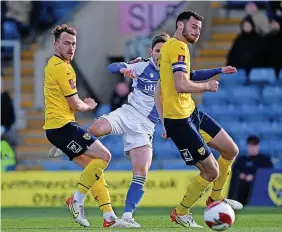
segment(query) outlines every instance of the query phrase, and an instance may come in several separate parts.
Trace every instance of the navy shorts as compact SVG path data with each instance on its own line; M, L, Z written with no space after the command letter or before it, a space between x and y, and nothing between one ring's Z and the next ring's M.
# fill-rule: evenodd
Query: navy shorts
M80 155L84 153L88 148L90 146L96 141L96 137L88 133L86 129L81 128L76 122L72 122L67 124L60 128L46 130L46 136L49 141L55 146L63 151L69 158L71 160L75 157Z
M213 119L208 115L200 111L196 108L192 114L188 118L180 119L169 119L165 118L164 122L167 134L173 141L179 150L183 159L187 165L194 165L198 162L207 158L211 153L211 151L207 145L208 142L218 134L221 129L220 125Z

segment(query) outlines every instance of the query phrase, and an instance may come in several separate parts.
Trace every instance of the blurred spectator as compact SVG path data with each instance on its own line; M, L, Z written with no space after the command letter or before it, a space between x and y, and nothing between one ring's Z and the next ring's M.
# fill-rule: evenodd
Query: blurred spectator
M4 9L2 13L4 13L4 16L1 16L2 22L7 24L7 23L11 25L14 24L17 28L18 32L20 35L21 39L27 39L29 43L30 42L35 38L35 31L38 29L40 20L41 10L41 2L39 1L6 1L0 6L5 8ZM7 37L5 34L5 30L4 28L4 33L3 38Z
M248 74L251 68L260 66L261 60L261 56L260 58L261 53L259 48L261 48L262 44L262 37L255 32L254 27L254 23L251 17L246 17L241 23L241 32L235 40L233 44L231 49L228 54L227 61L228 64L237 68L245 68Z
M255 30L258 34L263 35L267 34L269 31L269 24L267 16L261 12L259 10L257 6L254 2L250 2L246 4L245 9L247 13L247 16L245 17L251 17L253 21L255 26ZM243 20L244 22L244 19Z
M240 156L237 160L233 167L233 178L237 178L235 179L240 181L238 181L235 189L233 190L237 191L237 200L241 202L244 205L248 204L249 199L252 187L252 184L254 180L257 169L262 168L272 168L273 166L270 158L264 155L259 152L260 148L260 139L256 136L249 136L247 139L247 146L248 156Z
M278 18L275 18L271 20L271 29L270 33L266 36L264 40L265 40L264 52L263 57L264 57L265 67L271 67L275 68L277 75L282 67L282 36L281 25L282 25Z
M1 139L3 139L5 140L13 146L16 145L16 133L13 127L13 126L15 123L15 112L12 100L8 92L4 90L2 85L1 94Z
M111 102L111 109L112 111L120 107L127 101L127 97L130 91L130 90L129 86L126 83L122 82L118 82L116 86L114 92L112 94L110 102Z
M13 149L7 141L1 139L1 172L10 171L11 171L15 170L16 166L16 157L15 153Z
M19 30L22 37L24 37L28 35L30 23L30 15L32 8L32 2L30 1L6 1L6 9L5 20L13 22L17 25L18 29Z

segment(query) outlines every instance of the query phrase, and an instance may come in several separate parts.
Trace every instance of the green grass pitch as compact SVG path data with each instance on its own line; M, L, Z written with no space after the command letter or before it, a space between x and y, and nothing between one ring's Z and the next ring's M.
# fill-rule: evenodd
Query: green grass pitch
M169 215L171 208L138 208L135 217L136 221L143 225L145 228L137 229L104 229L101 227L103 220L101 214L98 209L90 208L86 209L86 215L90 223L90 228L85 228L80 226L74 222L67 208L2 208L1 223L2 231L13 232L17 232L21 231L26 232L36 232L34 231L51 232L57 231L64 232L100 231L152 231L150 232L159 231L212 231L205 224L203 220L203 209L198 208L193 210L193 215L199 224L204 225L205 229L198 229L184 228L171 222ZM236 214L236 219L234 225L227 231L234 232L282 232L282 208L260 208L250 207L244 209ZM122 209L118 208L116 211L117 215L121 215Z

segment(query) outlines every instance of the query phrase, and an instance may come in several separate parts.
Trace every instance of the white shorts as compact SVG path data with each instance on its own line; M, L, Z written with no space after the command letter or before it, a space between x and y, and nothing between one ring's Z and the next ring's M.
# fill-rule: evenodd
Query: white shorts
M124 145L124 149L125 153L134 148L144 146L148 146L152 148L152 143L155 124L146 117L137 111L135 108L128 104L124 104L119 108L112 112L106 115L102 115L101 117L106 119L110 123L112 128L111 135L120 135L123 137Z

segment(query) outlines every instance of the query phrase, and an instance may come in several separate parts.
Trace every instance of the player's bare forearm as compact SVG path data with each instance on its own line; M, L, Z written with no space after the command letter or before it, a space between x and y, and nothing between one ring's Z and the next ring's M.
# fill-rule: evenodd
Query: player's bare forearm
M79 98L79 102L77 104L75 111L81 112L85 112L93 109L85 103L80 99Z
M79 98L77 94L76 95L69 97L66 98L69 105L72 109L78 112L85 112L91 110L95 108L97 104L93 99L89 98L87 98L83 101Z
M161 98L161 91L160 86L160 82L159 80L156 86L155 97L155 102L157 111L159 115L161 121L164 126L163 110Z
M176 91L179 93L199 93L203 92L208 91L208 87L207 83L199 83L193 82L188 79L188 74L183 72L178 71L180 72L174 72L175 85Z

